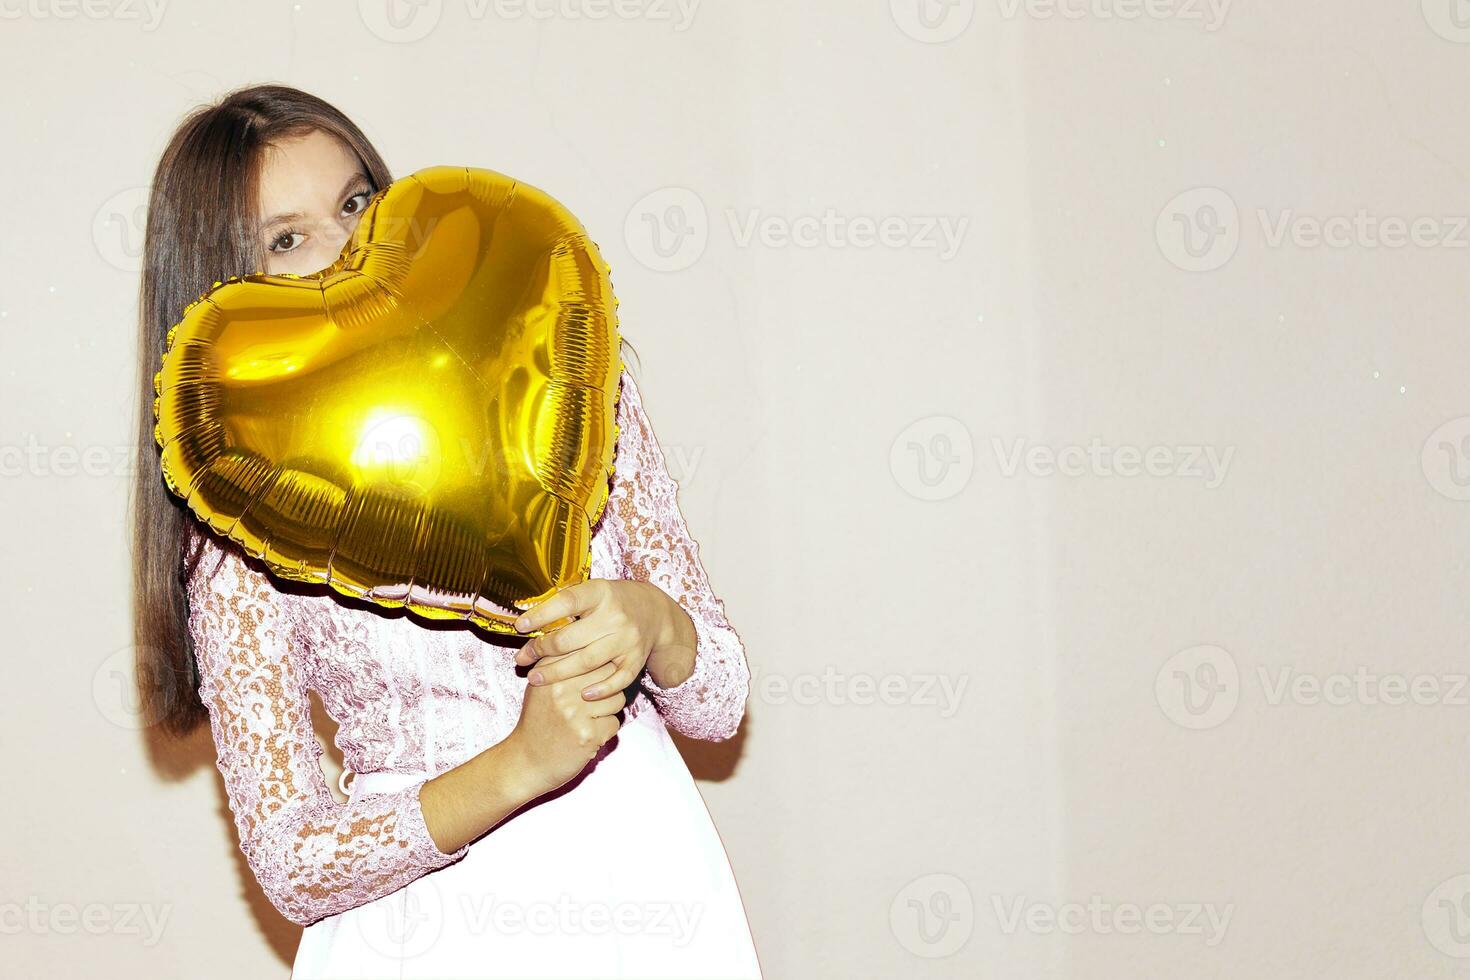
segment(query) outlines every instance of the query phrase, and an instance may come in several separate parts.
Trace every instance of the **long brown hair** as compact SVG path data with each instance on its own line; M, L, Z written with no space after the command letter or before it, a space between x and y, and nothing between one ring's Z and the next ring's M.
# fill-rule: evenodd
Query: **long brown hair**
M393 181L387 165L360 128L338 109L313 95L282 85L259 85L239 89L189 114L173 134L154 172L148 206L139 312L138 415L136 473L132 496L135 676L142 719L172 735L185 736L209 717L197 693L200 680L188 626L189 611L185 584L200 558L201 535L209 533L163 484L153 432L153 375L159 370L166 333L180 318L186 305L200 297L215 282L260 271L265 265L257 218L257 186L262 152L273 143L320 130L334 136L358 156L375 192Z
M175 131L157 164L149 194L139 312L139 404L136 478L132 489L135 675L143 719L181 737L208 719L197 691L200 681L188 627L187 577L200 558L201 531L191 513L163 484L153 432L153 376L159 368L166 334L188 305L218 281L263 270L265 257L259 240L256 195L261 154L270 144L321 129L337 137L358 156L375 191L393 180L383 159L359 128L335 107L309 94L284 86L265 85L239 89L189 114Z

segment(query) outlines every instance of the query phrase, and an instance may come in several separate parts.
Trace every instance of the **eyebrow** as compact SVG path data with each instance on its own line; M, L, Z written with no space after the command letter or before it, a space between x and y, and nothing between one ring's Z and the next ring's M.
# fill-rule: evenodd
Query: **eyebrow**
M303 216L301 212L280 212L262 223L261 228L268 228L283 222L300 220ZM338 197L346 196L348 190L360 183L367 183L371 189L371 181L365 172L358 171L345 183L339 192Z

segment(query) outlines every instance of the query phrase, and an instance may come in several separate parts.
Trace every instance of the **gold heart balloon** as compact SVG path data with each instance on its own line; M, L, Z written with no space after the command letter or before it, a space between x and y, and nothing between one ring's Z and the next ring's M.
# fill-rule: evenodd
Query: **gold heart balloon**
M618 430L615 414L622 366L614 298L606 265L577 219L538 189L487 169L435 167L396 181L373 198L337 262L313 276L250 275L215 284L169 332L155 387L156 434L165 484L216 532L233 539L285 580L329 583L338 592L435 619L459 619L505 634L518 613L589 574L591 533L606 504Z

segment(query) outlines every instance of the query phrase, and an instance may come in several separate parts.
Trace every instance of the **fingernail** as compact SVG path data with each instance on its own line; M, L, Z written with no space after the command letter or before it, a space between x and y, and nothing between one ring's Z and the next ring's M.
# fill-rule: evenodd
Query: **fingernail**
M582 693L584 699L594 699L599 696L599 689L595 687L586 689Z
M543 674L539 671L534 671L530 674L529 679L530 683L534 685L541 685L544 680Z
M518 632L523 632L529 628L529 620L524 615L515 620L514 627Z

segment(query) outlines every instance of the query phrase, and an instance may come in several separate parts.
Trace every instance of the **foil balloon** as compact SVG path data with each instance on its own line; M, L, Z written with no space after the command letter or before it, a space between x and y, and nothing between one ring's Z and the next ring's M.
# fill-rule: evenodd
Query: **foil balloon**
M515 615L590 574L591 534L606 504L617 436L616 411L621 371L616 306L606 265L577 219L544 192L491 170L435 166L401 179L374 195L337 262L312 276L249 275L214 284L169 332L155 386L155 428L164 482L214 532L231 538L284 580L327 583L340 593L436 619L464 620L498 633L512 633Z

